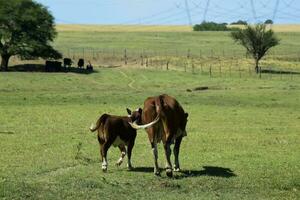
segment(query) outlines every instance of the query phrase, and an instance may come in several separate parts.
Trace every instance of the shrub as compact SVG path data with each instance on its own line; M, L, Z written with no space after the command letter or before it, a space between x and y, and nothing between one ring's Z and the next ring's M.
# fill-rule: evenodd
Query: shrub
M201 22L203 23L194 25L193 30L196 31L233 31L238 30L240 29L235 27L233 28L229 28L227 27L227 23L223 23L207 22Z

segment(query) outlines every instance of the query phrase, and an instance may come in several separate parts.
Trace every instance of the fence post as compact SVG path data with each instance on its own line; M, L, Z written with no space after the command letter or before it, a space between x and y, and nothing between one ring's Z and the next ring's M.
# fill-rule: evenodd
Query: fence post
M169 70L169 60L167 60L166 67L167 70Z
M144 62L142 53L140 57L141 59L141 66L143 66Z
M209 66L209 72L211 78L212 76L212 68L210 64Z
M193 75L195 72L195 68L194 64L193 59L191 59L192 65L192 71Z
M124 52L124 60L126 66L127 64L127 49L125 47Z
M201 61L200 65L201 71L201 76L203 73L203 63Z
M282 71L280 69L280 80L282 80Z
M191 56L190 53L190 49L188 49L187 56L187 61L185 67L185 73L187 70L187 65L189 64L190 56Z
M239 64L239 76L241 79L241 69Z
M222 73L221 64L221 59L219 57L219 71L220 77L222 77Z

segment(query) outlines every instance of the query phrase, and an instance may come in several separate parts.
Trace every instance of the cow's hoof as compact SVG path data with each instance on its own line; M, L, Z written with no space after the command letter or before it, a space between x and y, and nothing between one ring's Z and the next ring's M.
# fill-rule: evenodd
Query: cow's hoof
M172 177L173 176L173 172L172 169L166 169L166 174L168 177Z
M107 168L102 168L103 173L104 172L107 172Z
M160 176L161 175L159 170L157 171L155 171L154 174L156 176Z
M121 166L122 162L118 162L115 164L117 167Z
M103 172L107 172L107 166L103 165L102 166L102 170Z
M176 172L180 172L181 171L179 167L174 167L173 171Z
M133 167L131 165L127 165L127 167L128 171L134 170L133 169Z

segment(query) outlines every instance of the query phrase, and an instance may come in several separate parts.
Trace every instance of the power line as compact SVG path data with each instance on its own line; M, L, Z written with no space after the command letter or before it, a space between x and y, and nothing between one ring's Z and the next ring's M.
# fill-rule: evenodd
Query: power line
M275 7L273 14L272 21L274 22L277 12L279 5L279 0L276 0Z
M185 0L185 6L186 10L189 23L190 26L192 26L192 21L189 8L188 2L189 1Z
M253 0L251 0L251 5L253 16L255 20L256 23L257 20L256 12Z
M203 21L206 21L206 17L208 10L210 2L210 0L207 0L207 2L205 8L203 19Z

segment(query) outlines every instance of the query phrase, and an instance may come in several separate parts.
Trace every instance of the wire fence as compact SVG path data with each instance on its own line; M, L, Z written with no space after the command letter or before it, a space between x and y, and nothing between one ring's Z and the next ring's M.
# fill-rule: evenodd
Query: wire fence
M286 54L279 52L271 51L261 62L261 67L258 74L254 71L254 60L243 51L235 51L221 50L217 51L212 49L203 51L195 52L188 49L186 51L180 50L165 51L161 50L157 51L153 50L118 49L112 49L75 48L69 49L61 50L64 58L70 58L73 62L73 67L77 67L77 63L80 59L84 59L86 63L90 62L95 67L133 67L154 69L163 70L174 70L208 75L211 77L247 77L270 78L290 79L299 78L300 74L300 53L295 52Z

